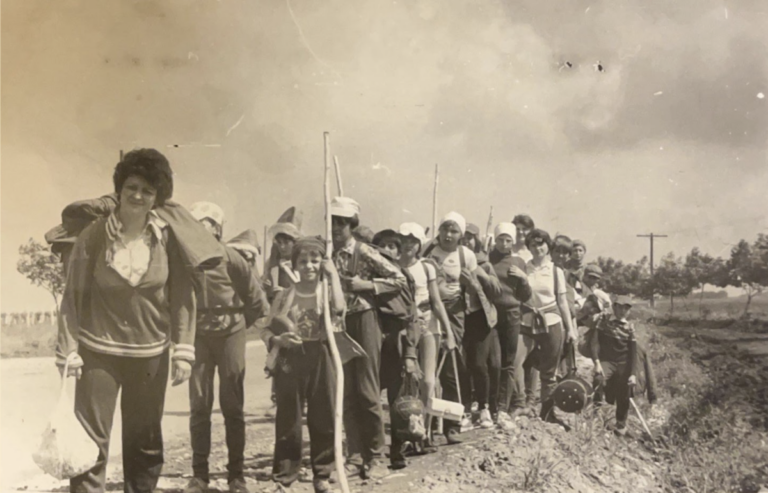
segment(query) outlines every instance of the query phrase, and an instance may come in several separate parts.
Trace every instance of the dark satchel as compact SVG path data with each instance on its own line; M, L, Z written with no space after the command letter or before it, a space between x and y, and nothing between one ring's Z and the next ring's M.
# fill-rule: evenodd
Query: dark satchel
M553 400L556 406L563 411L569 413L579 413L585 409L593 392L592 385L586 380L576 375L575 348L572 343L569 347L567 358L568 358L569 372L567 376L558 384L553 393Z

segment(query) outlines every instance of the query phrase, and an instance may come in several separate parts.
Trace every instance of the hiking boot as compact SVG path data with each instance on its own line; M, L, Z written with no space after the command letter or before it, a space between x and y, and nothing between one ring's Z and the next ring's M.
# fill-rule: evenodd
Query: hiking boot
M313 480L313 486L315 493L330 493L333 491L329 481L327 479L315 478Z
M493 427L494 423L489 410L487 409L480 410L479 426L484 429L489 429Z
M200 478L194 477L190 479L190 480L184 490L184 493L204 493L208 491L208 482Z
M474 423L473 425L471 414L465 414L462 419L460 423L460 426L461 432L465 432L470 431L474 429Z
M362 469L361 476L362 479L377 480L381 479L388 475L388 471L386 467L385 467L376 460L372 460L372 461L364 465Z
M250 493L250 492L247 486L244 478L240 477L241 478L236 478L230 481L229 482L229 492L232 493Z
M448 444L450 445L459 444L463 442L462 438L460 436L460 432L457 428L452 428L447 431L445 436Z
M502 411L498 413L497 419L497 423L500 428L505 431L509 431L514 429L515 425L513 420L508 413Z
M616 436L621 437L630 438L634 438L634 436L625 423L617 422L615 427L613 431Z

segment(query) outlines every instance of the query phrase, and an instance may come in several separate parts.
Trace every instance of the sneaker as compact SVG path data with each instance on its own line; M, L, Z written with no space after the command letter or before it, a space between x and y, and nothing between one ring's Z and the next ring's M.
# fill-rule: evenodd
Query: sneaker
M474 425L472 421L472 417L471 414L465 414L462 419L460 423L461 432L465 432L470 431L474 429Z
M529 416L531 415L531 409L529 408L521 407L518 407L514 408L510 416L509 416L511 420L514 420L520 417Z
M479 424L481 428L488 429L493 428L494 424L490 411L488 409L484 409L480 411Z
M502 411L498 413L497 419L497 423L500 428L505 431L509 431L514 429L515 425L513 420L508 413Z
M229 492L232 493L250 493L250 492L243 477L233 479L229 483Z
M184 490L184 493L204 493L208 491L208 482L200 478L194 477L190 479L190 480Z
M315 493L329 493L333 491L330 484L328 480L317 478L313 478L313 486Z
M446 440L449 445L459 444L463 442L462 438L460 436L460 432L457 428L452 428L446 432Z
M367 464L363 466L361 474L362 479L377 480L381 479L388 475L388 470L376 460L373 460Z
M363 468L361 465L350 463L346 463L344 467L345 473L348 478L353 477L362 477L363 472Z

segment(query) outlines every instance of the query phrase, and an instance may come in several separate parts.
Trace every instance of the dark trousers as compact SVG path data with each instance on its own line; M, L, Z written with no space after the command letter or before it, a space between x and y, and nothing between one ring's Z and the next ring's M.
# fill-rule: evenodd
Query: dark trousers
M198 334L195 341L196 358L189 384L191 442L193 453L192 465L194 476L207 482L209 478L209 465L208 460L211 448L211 416L214 398L214 378L217 368L219 377L219 403L225 422L226 441L228 450L228 477L230 481L243 476L245 439L244 401L245 356L246 330L240 330L232 334L223 336Z
M479 310L466 316L463 344L466 355L467 368L471 377L474 394L474 398L478 403L480 409L488 408L492 413L496 413L500 370L500 351L498 334L495 329L489 327L483 310Z
M515 359L515 386L513 398L513 408L521 408L525 406L525 389L523 365L527 357L537 349L538 355L538 370L540 375L542 410L544 415L551 410L551 403L550 396L557 384L556 373L560 359L563 346L564 332L561 322L548 326L548 332L534 335L521 333L518 340L517 353Z
M335 375L330 351L325 343L317 341L306 341L301 348L286 352L287 365L290 369L288 373L279 370L274 373L277 405L275 430L276 434L273 467L273 479L286 487L298 479L302 455L302 416L303 398L307 403L307 421L310 437L310 456L314 477L320 479L328 479L333 469L334 461L334 415Z
M362 465L383 456L385 443L379 374L382 342L382 335L375 309L346 315L346 332L365 350L367 357L353 359L344 365L345 382L344 397L344 425L346 433L348 454L347 462L357 465Z
M462 299L444 301L444 303L451 327L443 330L452 330L458 347L454 352L455 358L448 354L439 377L442 389L442 398L454 402L462 402L466 409L471 406L472 394L470 378L464 362L462 345L465 323L464 304ZM446 433L452 429L460 429L460 422L445 420L443 429ZM458 383L455 378L454 361L455 360L459 378ZM440 361L446 353L441 347ZM459 387L461 391L461 398L459 398Z
M506 308L504 309L498 309L498 321L496 329L498 333L501 361L498 406L498 411L509 412L514 388L514 377L515 359L517 351L517 347L521 326L521 316L519 308Z
M118 393L121 388L122 440L124 492L152 492L155 488L163 466L163 445L161 425L169 368L169 352L150 358L137 358L108 355L94 352L80 346L79 353L83 360L82 377L76 382L75 401L75 413L87 432L99 447L99 455L96 465L89 471L70 480L70 492L104 492L110 437Z
M398 421L394 404L400 392L403 382L403 362L398 345L398 341L401 336L397 330L397 326L392 327L390 331L384 322L383 327L386 333L383 342L381 352L381 388L387 390L391 428L390 462L402 461L404 457L401 451L403 443L399 432L403 430L396 429L396 424Z
M601 361L601 365L603 369L603 388L598 392L605 392L606 400L611 403L616 402L616 414L617 426L622 427L626 424L630 407L629 396L630 398L628 380L630 376L630 371L629 364L625 362Z

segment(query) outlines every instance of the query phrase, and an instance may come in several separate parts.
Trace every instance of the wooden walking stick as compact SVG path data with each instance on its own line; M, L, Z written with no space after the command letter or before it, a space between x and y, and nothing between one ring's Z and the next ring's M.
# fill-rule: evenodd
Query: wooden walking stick
M335 172L338 191L339 196L344 196L343 186L340 171L340 167L338 157L334 155L333 160L334 158Z
M332 356L336 373L334 429L334 447L335 465L339 484L343 493L350 493L344 467L345 462L343 454L342 443L344 374L341 359L333 331L330 310L330 297L328 280L324 275L323 281L324 305L323 309L325 330ZM331 261L333 253L330 184L330 165L331 159L329 137L329 132L324 132L325 165L324 170L324 194L326 229L326 258Z
M267 247L268 227L264 226L263 246L262 257L262 276L266 275L268 256Z
M432 227L432 232L433 238L436 238L438 233L437 226L437 199L438 195L439 173L439 166L436 162L435 167L435 172L433 194L433 204Z
M492 247L493 239L492 235L493 227L493 206L491 206L490 209L488 220L486 227L485 238L485 246L486 252L490 252Z

